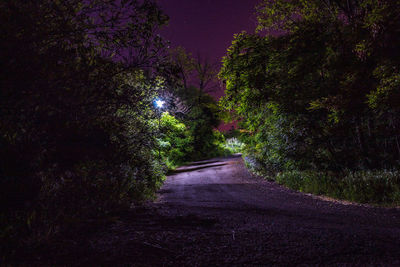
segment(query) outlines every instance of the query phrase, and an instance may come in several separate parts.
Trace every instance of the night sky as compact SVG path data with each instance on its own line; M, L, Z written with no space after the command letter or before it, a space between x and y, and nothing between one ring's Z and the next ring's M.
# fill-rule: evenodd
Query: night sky
M221 59L225 54L233 39L233 35L242 31L253 32L256 26L255 7L261 0L157 0L164 11L170 18L169 24L161 33L162 36L171 41L171 47L181 46L194 55L198 53L203 56L214 62L221 62ZM216 97L223 94L222 90L216 93Z

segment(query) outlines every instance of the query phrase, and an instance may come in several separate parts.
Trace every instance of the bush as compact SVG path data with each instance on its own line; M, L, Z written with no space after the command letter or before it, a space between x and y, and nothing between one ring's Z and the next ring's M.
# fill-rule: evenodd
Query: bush
M341 173L310 171L286 171L277 174L275 178L277 182L290 188L298 191L329 196L335 198L363 203L384 204L396 205L400 204L400 171L346 171Z
M190 128L194 124L185 125L184 123L168 113L167 111L161 114L160 121L156 120L152 121L155 128L160 127L158 130L159 132L158 145L160 149L160 160L165 163L168 169L173 169L190 161L198 160L215 157L224 156L232 154L232 151L226 147L225 138L223 134L217 130L212 130L207 140L201 136L196 138L196 137L192 135L197 133L194 129ZM195 146L194 141L200 142L205 147L200 151L195 151L196 144ZM195 124L195 126L206 130L212 127L205 122L204 125Z
M235 137L230 138L226 139L224 146L226 149L232 153L240 153L242 152L244 148L244 144L237 138Z
M187 162L193 151L193 148L191 144L193 139L187 126L182 122L167 112L164 112L161 116L160 121L159 136L158 141L161 152L161 157L162 161L166 164L169 169L174 169L174 168ZM155 121L154 124L159 123Z
M216 157L227 156L232 154L232 151L227 148L226 144L226 140L224 134L217 130L213 130L213 136L212 141L213 139L213 145L214 149L210 150L210 151L207 156L209 158Z

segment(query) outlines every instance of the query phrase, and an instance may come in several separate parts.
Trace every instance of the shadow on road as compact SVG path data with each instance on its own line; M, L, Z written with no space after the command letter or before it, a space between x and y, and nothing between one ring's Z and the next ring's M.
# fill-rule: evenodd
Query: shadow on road
M210 161L205 161L193 162L189 164L185 165L185 166L189 167L187 166L195 166L209 164L220 162L219 160L208 160Z
M202 169L216 167L226 165L230 159L238 158L241 157L241 153L237 153L229 156L219 158L215 158L210 160L204 160L200 161L192 162L186 165L180 167L175 170L172 170L167 173L167 175L171 175L179 173L188 172L194 171Z
M210 168L214 167L223 166L227 164L228 163L221 163L219 164L206 165L195 167L189 167L192 166L197 166L195 165L188 165L184 167L179 168L175 170L172 170L168 172L168 175L171 175L179 173L195 171L202 169ZM218 161L213 161L216 162L220 162ZM204 163L207 164L209 163Z

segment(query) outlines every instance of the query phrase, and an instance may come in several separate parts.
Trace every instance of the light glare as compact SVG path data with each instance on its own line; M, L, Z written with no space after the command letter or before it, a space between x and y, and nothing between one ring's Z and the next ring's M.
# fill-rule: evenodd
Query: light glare
M163 101L159 99L155 101L157 107L161 109L163 106L165 102L166 101Z

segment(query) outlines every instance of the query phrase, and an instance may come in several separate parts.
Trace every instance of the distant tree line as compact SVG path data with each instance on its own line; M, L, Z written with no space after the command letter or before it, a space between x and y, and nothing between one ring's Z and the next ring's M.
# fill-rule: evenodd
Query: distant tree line
M216 101L209 93L217 89L217 65L198 54L195 58L182 47L177 47L170 50L168 56L170 65L171 74L166 82L166 88L161 93L167 105L165 109L166 113L162 115L161 141L163 145L163 155L167 163L171 166L182 164L184 162L225 155L232 152L224 147L225 138L217 129L220 123L221 117L221 110ZM177 122L185 125L185 133L179 131L175 126ZM174 128L181 134L174 133Z

